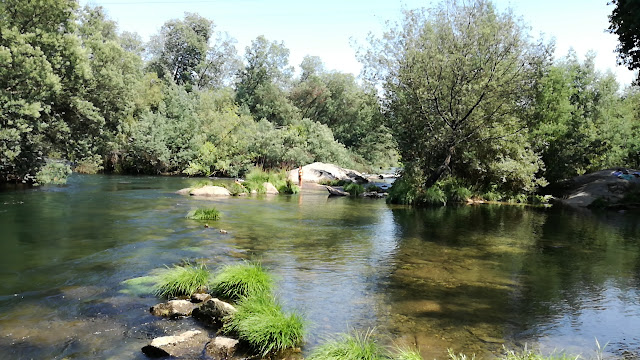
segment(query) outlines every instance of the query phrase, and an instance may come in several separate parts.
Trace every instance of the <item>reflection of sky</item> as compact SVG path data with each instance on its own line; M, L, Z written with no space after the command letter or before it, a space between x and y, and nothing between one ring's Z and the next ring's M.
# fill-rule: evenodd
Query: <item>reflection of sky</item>
M529 332L537 334L522 338L521 342L537 342L543 351L548 352L560 349L572 354L593 355L583 352L597 349L596 339L602 347L606 344L605 352L621 356L623 351L635 351L637 356L640 350L640 295L638 289L622 287L609 281L600 289L585 289L583 293L577 294L570 305L565 301L559 304L551 305L559 315L553 318L546 318L543 323Z

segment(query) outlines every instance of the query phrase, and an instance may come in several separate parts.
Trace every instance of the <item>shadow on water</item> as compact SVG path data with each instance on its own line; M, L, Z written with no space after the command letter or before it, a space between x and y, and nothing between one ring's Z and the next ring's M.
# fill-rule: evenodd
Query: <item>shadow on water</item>
M0 206L0 353L16 358L144 358L140 350L151 338L193 327L191 320L169 321L153 318L146 310L158 300L148 293L127 292L122 282L187 259L205 262L211 269L244 259L258 260L275 273L278 279L278 292L286 307L300 309L312 325L304 349L306 353L329 335L354 329L376 328L385 344L418 345L426 359L445 358L447 348L488 358L503 348L527 345L550 351L557 348L579 353L595 347L594 337L610 346L606 349L617 356L637 352L640 348L640 266L639 255L640 225L638 214L597 213L509 206L472 206L425 209L389 206L382 201L366 199L330 198L323 191L292 196L201 199L176 195L172 192L195 183L197 179L74 175L68 186L0 192ZM222 218L204 229L204 222L184 219L191 209L214 206L222 212Z

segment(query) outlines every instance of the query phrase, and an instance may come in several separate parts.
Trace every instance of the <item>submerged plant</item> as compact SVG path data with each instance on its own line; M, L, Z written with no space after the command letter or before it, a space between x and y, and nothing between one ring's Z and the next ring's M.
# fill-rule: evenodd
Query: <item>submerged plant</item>
M281 306L271 293L264 292L243 298L237 305L237 311L224 326L223 332L236 334L240 340L244 341L263 356L297 346L302 343L304 335L304 321L301 315L294 312L287 314L283 311Z
M190 212L187 216L188 219L197 220L218 220L220 217L220 213L217 209L213 208L209 208L207 209L198 209Z
M158 282L154 291L155 295L162 297L169 298L179 296L189 296L207 288L210 278L210 273L204 264L198 265L192 265L188 264L184 266L175 266L167 270L158 276Z
M308 359L311 360L379 360L386 359L385 355L385 351L383 347L377 343L373 337L373 332L370 330L364 333L354 332L351 334L341 334L336 338L325 343L317 347L312 353Z
M212 290L220 296L233 300L239 300L243 298L263 293L270 293L273 285L273 277L266 271L262 267L259 263L243 263L224 266L214 279L212 285Z

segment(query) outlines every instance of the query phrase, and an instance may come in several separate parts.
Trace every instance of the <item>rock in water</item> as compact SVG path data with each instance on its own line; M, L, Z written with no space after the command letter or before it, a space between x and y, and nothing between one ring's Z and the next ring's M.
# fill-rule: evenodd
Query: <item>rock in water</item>
M194 303L202 303L212 299L212 296L210 294L206 293L196 293L191 295L191 302Z
M209 336L198 330L194 330L173 336L166 336L153 339L150 344L142 348L142 352L149 357L175 357L200 358L204 348L209 341Z
M193 310L199 306L199 305L186 300L172 300L165 303L158 304L150 308L150 311L153 315L158 316L173 318L179 317L190 316Z
M216 327L222 325L223 318L230 315L234 314L237 310L231 305L216 298L214 298L205 302L199 307L192 312L193 317L203 322L207 325Z
M360 173L354 170L345 169L335 165L316 162L302 167L302 182L309 182L318 183L322 181L341 180L348 180L360 183L365 183L369 181ZM298 182L298 170L297 168L290 171L287 178L297 184Z
M231 196L231 195L230 191L222 187L218 186L205 186L200 188L194 189L190 192L190 195L195 196Z
M268 182L265 182L261 185L265 188L265 192L266 194L277 195L279 194L279 192L274 185Z
M351 195L349 193L339 189L330 186L326 186L327 189L331 197L332 196L347 196Z
M236 351L238 346L239 341L238 340L226 337L218 336L211 341L206 347L206 354L215 359L228 359L232 357Z
M184 188L182 189L177 191L176 194L183 195L189 195L192 189L193 188Z

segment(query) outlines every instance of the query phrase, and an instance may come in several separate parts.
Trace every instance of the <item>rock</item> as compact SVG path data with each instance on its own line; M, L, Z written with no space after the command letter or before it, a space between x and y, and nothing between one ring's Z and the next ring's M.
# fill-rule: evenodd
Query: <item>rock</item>
M640 178L631 177L630 179L626 179L620 178L614 175L615 169L609 169L579 176L559 184L554 184L552 187L560 189L561 203L575 207L587 207L593 203L596 199L602 199L609 205L614 205L624 197L626 193L632 189L634 184L640 184ZM635 172L635 170L629 170L629 172Z
M330 186L325 186L331 196L347 196L351 195L347 192L346 192L339 188L335 188Z
M354 170L345 169L332 164L328 164L317 162L302 167L302 182L309 182L318 183L322 181L341 180L350 180L355 182L364 183L369 181L360 173ZM297 184L298 182L298 170L297 168L290 171L287 178Z
M265 182L261 185L265 188L265 192L266 194L277 195L279 194L279 192L274 185L268 182Z
M224 234L228 234L228 231L223 229L221 229L220 228L219 233Z
M142 352L149 357L175 357L196 358L200 358L203 350L210 339L206 334L198 330L194 330L173 336L166 336L153 339L150 344L142 348Z
M389 194L385 193L381 193L377 192L373 191L375 192L366 192L362 194L363 197L378 198L383 198Z
M216 298L212 298L193 311L192 316L197 319L203 322L207 325L216 327L221 325L224 317L232 315L237 311L233 306Z
M227 359L232 357L236 351L238 346L239 342L238 340L222 336L218 336L211 341L206 347L206 354L214 359Z
M179 317L190 316L193 310L199 306L199 305L186 300L172 300L165 303L158 304L150 308L150 311L153 315L157 316L173 318Z
M194 189L190 192L190 195L195 196L231 196L231 195L230 191L222 187L218 186L212 186L208 185L200 188Z
M183 195L189 195L192 189L193 188L186 188L176 191L176 194Z
M213 298L212 297L210 294L206 293L196 293L191 295L191 302L194 303L203 303Z

